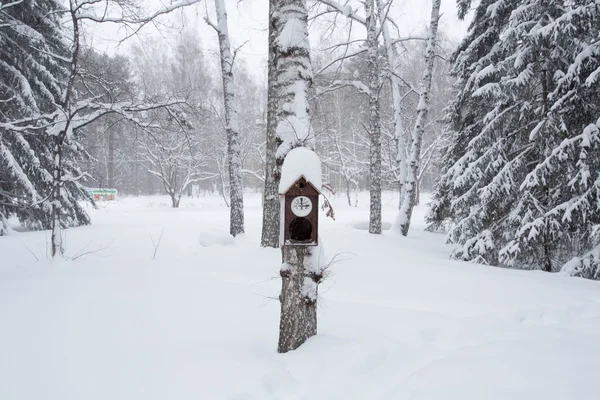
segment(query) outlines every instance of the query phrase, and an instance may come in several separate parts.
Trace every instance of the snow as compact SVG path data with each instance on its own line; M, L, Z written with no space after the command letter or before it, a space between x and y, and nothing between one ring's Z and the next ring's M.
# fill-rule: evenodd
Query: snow
M37 201L40 197L35 188L29 179L27 175L23 170L19 164L15 159L7 146L0 146L0 155L3 161L6 166L16 178L19 182L25 188L28 193L33 199ZM26 145L29 150L28 143ZM16 134L20 136L17 132Z
M309 146L314 147L314 136L310 134L310 121L308 113L309 106L306 95L307 91L307 82L303 80L298 80L285 88L287 95L293 95L293 100L282 104L282 109L290 115L279 121L276 131L277 135L282 141L277 150L276 155L279 158L285 157L288 152L294 147L303 146Z
M183 198L181 209L171 209L168 197L124 198L90 211L94 225L64 231L67 257L98 249L88 256L52 262L46 261L46 232L14 232L0 239L0 400L43 400L286 399L545 400L597 400L597 372L600 367L600 283L557 274L503 269L448 260L450 249L444 243L444 235L424 231L425 206L416 207L410 236L405 238L391 230L377 236L355 228L357 221L368 221L368 193L361 194L358 208L346 206L343 195L333 199L337 220L320 219L320 235L327 243L328 259L338 253L338 262L331 267L330 276L319 287L319 333L297 350L283 355L277 353L281 250L260 248L261 195L246 193L246 235L226 240L230 212L219 197ZM391 223L397 211L398 198L384 195L383 221ZM165 229L155 260L151 236L155 242Z
M305 277L303 281L303 285L300 289L301 295L305 298L315 301L317 300L318 292L317 294L318 290L317 283L312 280L311 278L307 277Z
M304 177L307 181L311 183L316 189L320 191L322 186L321 167L321 162L319 156L313 151L304 147L297 147L289 152L286 156L282 167L281 176L278 193L283 195L300 177Z
M306 23L297 18L288 18L281 32L277 38L277 43L283 52L286 52L289 48L298 47L308 50L310 48Z

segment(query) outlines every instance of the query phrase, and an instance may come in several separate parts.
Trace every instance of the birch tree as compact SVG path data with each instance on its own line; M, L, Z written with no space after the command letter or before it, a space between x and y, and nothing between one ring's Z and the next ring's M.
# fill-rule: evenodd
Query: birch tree
M280 175L281 164L277 165L276 154L278 143L276 131L277 124L276 119L278 104L278 97L276 89L276 83L275 54L276 54L275 43L277 33L274 27L276 5L274 0L269 0L268 55L268 83L267 106L266 138L265 159L265 169L263 199L263 214L261 240L261 247L273 247L275 248L279 246L279 215L278 186Z
M420 95L419 102L417 108L417 117L412 135L412 141L410 153L408 160L408 167L405 185L405 194L402 205L399 212L398 221L402 235L407 236L409 229L413 210L415 205L419 171L421 160L421 147L425 130L425 126L430 105L430 96L435 56L435 52L439 20L440 16L440 8L441 0L433 0L427 45L425 53L425 67L419 87Z
M277 160L280 165L291 150L298 147L304 147L314 150L315 140L310 128L309 107L307 93L312 82L312 75L307 23L308 15L306 0L274 0L270 20L273 30L272 60L276 73L276 83L274 93L280 98L277 109L276 132L279 143L276 153ZM283 261L280 273L282 280L282 288L280 296L281 307L278 352L283 353L297 348L309 338L317 333L317 291L322 275L318 264L319 260L318 247L302 246L282 246Z
M381 27L381 33L383 38L384 50L387 60L388 74L389 74L392 91L392 96L394 119L394 138L396 142L396 159L398 170L398 176L399 208L404 200L404 183L406 179L406 149L404 137L404 132L402 120L402 113L401 104L402 100L400 79L396 70L398 55L389 31L389 21L386 19L389 8L392 4L392 0L388 0L386 5L382 0L377 0L378 15Z
M244 232L243 184L241 153L239 140L239 126L237 105L235 99L235 88L233 68L236 54L232 51L229 35L226 9L224 0L215 0L215 7L217 16L216 25L207 18L207 23L214 28L218 35L220 54L221 73L222 77L225 124L227 135L228 166L230 187L230 234L234 237Z
M361 24L366 28L367 34L364 48L356 51L346 52L340 58L329 63L322 71L338 62L358 55L366 51L368 63L368 80L367 84L357 81L337 81L333 84L338 87L353 85L368 95L369 120L367 129L369 140L369 185L370 201L369 232L373 234L382 234L382 206L381 202L382 178L382 146L379 96L381 85L381 71L379 59L379 40L378 15L374 0L365 0L364 5L365 17L358 15L351 5L343 5L333 0L318 0L332 11L343 14L352 21ZM348 49L349 43L340 45Z
M390 82L392 97L393 121L393 132L392 136L395 144L393 174L397 178L400 197L399 208L402 208L404 190L407 179L406 145L404 138L402 103L407 93L413 92L412 88L401 75L398 70L399 61L395 45L400 42L417 39L422 39L417 37L392 38L388 28L388 24L393 24L393 20L388 16L393 0L373 2L369 0L363 2L365 17L358 15L351 5L338 3L334 0L319 0L319 2L327 6L329 11L334 11L344 15L354 22L364 25L367 31L367 35L364 48L354 52L345 52L341 59L347 59L366 51L368 62L368 90L364 90L369 96L369 120L368 133L370 144L369 169L370 211L369 226L369 233L381 234L381 201L382 179L382 136L380 94L383 80L387 78ZM378 57L379 51L379 34L383 37L385 60L387 68L384 70ZM349 46L349 42L344 45Z
M367 40L369 75L369 127L370 149L369 180L370 204L369 233L376 234L381 234L382 230L381 176L382 161L381 148L381 135L379 93L380 87L380 70L378 56L378 32L377 15L374 0L366 0L365 5L367 36Z

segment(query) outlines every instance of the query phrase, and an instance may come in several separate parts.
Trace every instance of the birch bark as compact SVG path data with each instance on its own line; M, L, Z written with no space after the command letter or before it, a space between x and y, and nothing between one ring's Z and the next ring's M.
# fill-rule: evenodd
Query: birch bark
M282 278L282 289L280 297L281 306L280 327L278 346L278 352L283 353L296 349L309 338L317 334L317 285L320 278L311 273L313 253L317 248L305 246L284 246L282 252L284 263L280 273ZM314 290L310 291L312 285Z
M399 209L402 204L404 197L403 185L406 179L406 148L403 133L403 129L401 107L401 95L400 88L401 84L397 75L396 69L397 63L397 54L390 35L386 18L386 11L385 6L382 0L377 0L378 15L381 26L381 31L384 43L384 50L386 55L389 71L392 95L394 118L394 136L396 143L396 160L398 169L399 201Z
M239 127L237 105L235 99L235 86L233 68L235 57L232 53L228 30L227 14L224 0L215 0L215 7L217 15L217 23L214 27L218 33L220 52L220 58L222 78L227 139L229 182L230 180L230 234L234 237L244 232L243 182L239 138Z
M422 140L430 104L430 94L432 82L438 26L440 14L440 6L441 0L433 0L430 24L427 45L425 53L425 69L420 84L420 97L417 110L417 116L414 129L408 164L407 176L405 184L405 196L398 216L400 228L402 235L407 236L416 199L417 182L419 173Z
M382 230L381 176L381 164L382 160L381 151L381 138L380 115L379 93L380 85L380 69L378 59L378 41L377 16L374 4L374 0L366 0L365 4L367 35L368 59L369 81L369 127L370 149L369 181L370 187L370 209L369 232L373 234L381 234Z
M277 138L276 165L280 167L289 151L297 147L306 147L314 151L315 143L310 127L309 109L307 92L312 82L312 74L308 36L308 19L307 0L272 0L273 7L270 17L273 32L271 52L276 85L273 89L273 103L268 104L276 110L276 132ZM280 296L281 306L278 352L283 353L296 349L310 337L317 333L317 289L322 277L319 262L318 254L314 257L313 252L317 251L318 247L298 246L282 246L282 265L280 273L282 280L282 288Z
M279 231L280 207L278 197L278 188L281 170L281 164L277 165L275 157L278 145L276 132L277 124L276 120L277 116L278 102L278 98L276 88L276 71L274 62L275 54L275 41L277 33L274 26L274 18L273 14L275 6L275 0L269 0L269 31L268 82L268 93L267 116L265 168L265 185L263 195L263 213L261 243L261 247L270 247L277 248L279 245Z

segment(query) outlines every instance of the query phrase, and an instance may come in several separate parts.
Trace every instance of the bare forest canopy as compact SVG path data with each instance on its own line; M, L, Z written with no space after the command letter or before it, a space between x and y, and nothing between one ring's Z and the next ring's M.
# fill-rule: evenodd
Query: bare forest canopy
M203 193L218 192L228 199L227 155L221 82L217 54L206 48L207 42L216 41L216 37L202 36L201 31L187 25L183 31L165 31L162 35L172 34L173 40L147 39L133 45L126 54L99 53L91 47L88 51L110 71L110 65L124 64L121 68L123 76L107 77L124 85L132 96L149 96L153 98L186 98L187 104L181 108L192 127L189 133L180 132L165 120L170 135L190 138L196 165L201 172L194 185ZM324 180L338 191L349 193L354 199L356 191L368 189L368 135L363 126L368 125L368 107L365 95L354 83L365 81L368 74L366 52L335 62L348 50L335 44L344 43L349 23L337 16L333 32L324 31L320 45L311 51L314 78L310 100L313 133L319 143L317 151L324 161ZM92 156L85 167L92 174L94 186L117 188L121 193L135 195L165 193L164 185L156 176L153 166L159 164L148 159L148 146L160 146L177 142L177 137L156 136L150 144L134 123L116 118L106 118L89 128L89 142L86 146ZM259 191L264 187L264 172L267 93L265 68L250 65L244 57L242 45L234 70L239 109L244 188ZM436 160L441 144L443 110L450 99L453 79L449 74L449 64L445 60L457 44L440 33L439 62L436 66L429 127L431 132L425 140L424 147L427 162L422 174L423 190L431 190L439 171ZM407 136L414 123L419 96L416 91L422 70L422 59L424 48L424 29L417 40L403 42L400 46L403 53L398 66L407 84L403 91L404 123ZM381 92L383 131L383 168L384 188L391 190L397 186L393 107L390 83L384 83ZM327 20L323 18L315 29L323 30ZM358 42L347 49L359 49L365 46ZM174 46L165 48L165 44L172 42ZM161 119L159 115L153 115L153 120ZM185 190L191 194L191 184Z

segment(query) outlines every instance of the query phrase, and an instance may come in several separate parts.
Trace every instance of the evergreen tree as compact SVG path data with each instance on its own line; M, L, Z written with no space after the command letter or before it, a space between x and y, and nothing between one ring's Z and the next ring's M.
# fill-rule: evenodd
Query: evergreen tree
M491 146L490 135L494 135L498 120L491 114L486 120L486 115L490 110L492 103L472 96L480 87L494 82L493 65L503 57L504 51L498 45L502 33L517 2L513 1L509 4L503 1L493 0L484 0L477 7L467 36L452 57L453 67L452 73L457 79L455 86L456 98L448 107L448 120L451 137L450 145L443 156L443 174L435 189L428 218L429 222L436 227L448 222L453 222L448 241L465 244L467 249L467 258L478 262L491 263L496 262L487 251L490 246L486 221L482 221L482 212L478 189L491 179L484 174L492 172L484 168L492 165L491 160L481 158L496 155L493 151L487 151ZM460 17L464 17L472 1L465 0L458 3ZM457 258L464 258L460 249L452 255ZM503 105L497 102L496 106L500 109Z
M49 197L52 181L52 144L44 134L44 122L42 116L54 112L55 104L60 102L68 71L69 48L65 41L59 19L61 7L55 0L27 0L0 5L0 235L7 232L7 218L13 214L26 226L37 229L47 228L51 225ZM68 182L60 199L64 212L63 224L70 226L89 223L89 219L76 200L83 196L74 182ZM66 167L72 176L80 176L76 162L81 149L77 143L73 143L66 151Z
M445 155L445 172L436 189L429 220L435 226L450 220L449 241L460 245L453 253L454 258L521 268L532 268L555 271L572 258L587 254L594 246L594 227L598 219L598 199L594 173L598 170L597 131L593 124L599 114L598 67L598 2L592 0L561 2L538 0L502 1L483 1L477 9L468 37L454 57L454 73L459 77L457 100L450 106L449 119L453 134L453 144Z
M555 271L566 265L570 273L596 279L600 278L598 258L598 231L600 203L600 148L597 119L600 114L600 59L600 2L589 0L568 2L568 7L555 8L555 14L546 13L540 21L539 28L527 33L534 43L547 43L551 50L540 57L547 66L540 77L540 84L544 98L543 105L544 117L531 132L530 138L535 156L535 166L530 169L520 185L521 200L517 205L511 219L515 235L500 251L500 262L512 266L529 265L536 266L536 259L541 260L546 271ZM545 2L540 3L547 8Z

